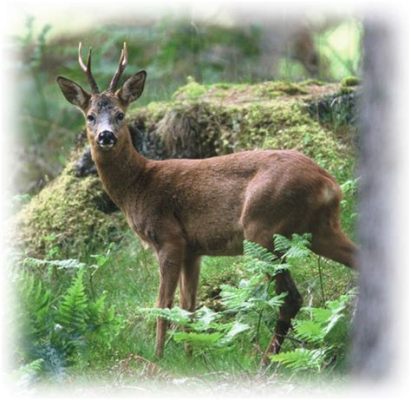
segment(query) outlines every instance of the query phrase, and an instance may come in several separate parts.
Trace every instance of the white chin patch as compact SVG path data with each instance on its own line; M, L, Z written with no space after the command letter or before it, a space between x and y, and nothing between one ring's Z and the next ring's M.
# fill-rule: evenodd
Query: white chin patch
M98 144L101 149L105 151L109 150L114 147L114 144L113 143L109 144L99 144L101 143Z

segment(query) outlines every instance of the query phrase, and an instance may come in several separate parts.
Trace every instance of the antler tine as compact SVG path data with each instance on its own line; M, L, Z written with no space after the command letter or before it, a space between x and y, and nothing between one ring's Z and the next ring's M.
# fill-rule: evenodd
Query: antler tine
M127 65L128 59L128 55L126 42L124 42L122 51L121 52L119 63L117 70L110 83L108 91L114 92L116 89L121 76L125 69Z
M86 74L89 83L93 93L99 93L99 89L97 84L92 74L91 69L91 60L92 48L90 47L89 49L87 61L87 65L84 64L81 53L82 48L82 44L83 43L79 42L78 55L78 60L80 65L82 69Z

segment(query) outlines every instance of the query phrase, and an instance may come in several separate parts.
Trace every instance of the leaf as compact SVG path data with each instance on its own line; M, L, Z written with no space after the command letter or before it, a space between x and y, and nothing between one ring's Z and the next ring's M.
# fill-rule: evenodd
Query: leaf
M229 311L233 312L233 311L237 312L245 309L249 307L248 300L252 293L252 289L248 285L248 281L242 280L238 288L228 285L221 285L221 290L220 294L222 303Z
M250 329L251 329L250 325L236 321L235 321L232 327L224 337L222 340L222 344L226 344L230 342L237 336L241 333Z
M278 309L284 303L284 299L287 295L287 293L281 293L281 294L274 296L267 301L267 303L270 307L274 309Z
M274 254L264 247L256 243L249 241L245 240L244 243L244 255L264 262L267 263L274 263L275 259L276 259L274 255Z
M302 340L306 341L310 343L317 343L317 344L321 343L324 338L325 334L323 327L320 323L310 320L297 320L294 324L295 333L298 338Z
M256 243L248 241L244 241L244 254L246 261L247 270L255 274L262 275L268 274L269 276L275 275L278 261L274 254L270 251L264 247Z
M171 322L181 325L186 326L191 320L192 313L179 307L173 307L172 309L164 308L156 308L140 308L136 311L143 313L152 318L162 318L166 319Z
M84 270L80 270L77 275L72 284L68 289L61 302L58 308L56 321L71 335L80 336L85 333L87 326L86 322L87 316L86 312L87 308L88 299L86 295L83 280Z
M209 329L211 324L217 319L221 317L221 315L205 306L204 306L195 312L195 323L194 321L191 327L197 330L205 330Z
M107 307L105 294L103 293L95 302L91 302L88 307L87 314L88 315L87 322L88 328L87 337L90 342L95 342L102 345L110 350L113 340L117 337L124 325L124 320L122 316L117 313L114 306Z
M270 359L275 362L277 362L294 371L298 371L315 370L319 371L325 359L326 353L326 349L322 349L310 350L304 348L300 348L293 351L279 353L275 355L270 356Z
M303 259L308 257L313 254L309 248L310 244L311 236L310 234L302 234L304 235L292 234L291 240L281 235L274 235L274 248L279 252L284 254L282 258L286 260L293 259Z
M328 319L331 317L332 313L328 308L312 307L305 307L301 310L306 312L310 315L310 319L314 320L318 323L323 324L327 323Z

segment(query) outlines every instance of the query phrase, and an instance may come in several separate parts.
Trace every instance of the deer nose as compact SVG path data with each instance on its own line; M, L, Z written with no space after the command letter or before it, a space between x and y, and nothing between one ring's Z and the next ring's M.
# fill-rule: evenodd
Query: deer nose
M105 131L100 132L97 137L97 141L100 147L105 148L110 148L116 144L117 140L117 139L113 132L108 130L103 130Z

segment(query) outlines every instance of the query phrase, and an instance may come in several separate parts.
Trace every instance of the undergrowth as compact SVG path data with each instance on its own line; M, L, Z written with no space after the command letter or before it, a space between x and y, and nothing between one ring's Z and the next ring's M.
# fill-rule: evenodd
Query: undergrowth
M121 245L110 245L105 253L93 255L84 261L72 259L58 259L58 249L51 252L55 259L22 258L12 271L18 295L16 314L18 338L15 351L18 364L17 374L24 385L45 381L53 383L62 382L77 376L97 377L124 382L155 377L204 376L222 371L226 374L261 374L261 359L272 336L279 309L286 294L276 294L273 282L275 275L286 269L291 271L297 282L301 280L300 266L318 267L318 259L309 249L309 235L295 235L290 239L279 236L274 237L275 246L283 255L279 258L253 242L244 242L244 257L218 258L205 258L203 275L221 282L215 294L214 302L207 305L200 300L199 308L192 314L177 307L165 310L153 308L158 280L156 267L151 253L140 247L134 237L126 237ZM310 304L301 310L294 322L294 330L289 333L283 345L283 352L270 358L271 363L265 373L269 376L300 373L316 376L333 371L344 372L353 291L347 291L328 300L323 299L324 292L310 299ZM155 321L158 316L172 321L165 356L161 361L154 356L155 337ZM189 344L193 355L188 355L184 349ZM235 274L229 279L223 275L235 270ZM219 279L217 270L220 259L222 267Z

